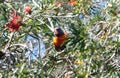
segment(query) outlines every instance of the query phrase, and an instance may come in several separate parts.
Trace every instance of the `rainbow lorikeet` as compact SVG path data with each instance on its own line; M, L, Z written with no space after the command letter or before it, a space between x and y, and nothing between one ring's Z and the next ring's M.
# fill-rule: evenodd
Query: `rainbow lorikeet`
M65 44L66 40L67 42L68 34L66 34L60 27L56 27L58 28L55 28L55 37L53 39L54 44L56 51L61 51L65 49L66 48Z

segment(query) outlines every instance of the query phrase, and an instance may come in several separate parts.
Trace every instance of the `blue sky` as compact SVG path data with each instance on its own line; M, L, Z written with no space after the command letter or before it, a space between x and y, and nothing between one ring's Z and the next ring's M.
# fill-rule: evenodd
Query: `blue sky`
M28 44L28 45L31 50L33 54L30 55L30 58L36 60L37 60L36 56L38 56L39 52L38 51L39 47L38 40L37 40L34 38L30 36L28 36L26 42L32 42ZM42 40L41 39L40 46L41 44L40 49L41 54L40 54L42 58L45 54L46 49L44 44ZM29 50L27 53L26 51L26 56L29 56L29 52L30 54Z

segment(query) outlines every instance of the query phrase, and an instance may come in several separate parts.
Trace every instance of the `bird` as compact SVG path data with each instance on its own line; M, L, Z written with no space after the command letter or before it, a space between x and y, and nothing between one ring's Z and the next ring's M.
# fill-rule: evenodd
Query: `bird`
M65 49L66 47L65 43L66 43L68 38L68 34L61 29L60 27L56 27L54 33L55 33L55 37L53 39L54 44L56 52L57 51L61 51Z

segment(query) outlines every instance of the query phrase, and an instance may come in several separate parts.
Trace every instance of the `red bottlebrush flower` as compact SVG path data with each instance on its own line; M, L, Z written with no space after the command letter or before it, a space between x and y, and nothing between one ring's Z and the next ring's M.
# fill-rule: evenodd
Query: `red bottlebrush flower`
M10 32L14 32L19 30L20 26L22 26L22 22L21 24L22 20L23 19L19 16L15 16L14 18L13 16L13 20L8 24L8 27Z
M30 8L29 6L25 8L25 11L29 14L33 13L32 12L31 7Z
M56 6L59 7L63 6L62 5L62 2L56 2Z
M77 4L77 0L72 0L68 2L68 5L73 6Z

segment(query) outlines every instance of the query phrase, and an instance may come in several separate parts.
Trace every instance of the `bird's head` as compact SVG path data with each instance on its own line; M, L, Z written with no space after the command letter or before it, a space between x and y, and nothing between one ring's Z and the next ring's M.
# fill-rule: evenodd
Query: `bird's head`
M55 30L55 35L58 37L64 35L64 34L63 30L59 27L56 27Z

